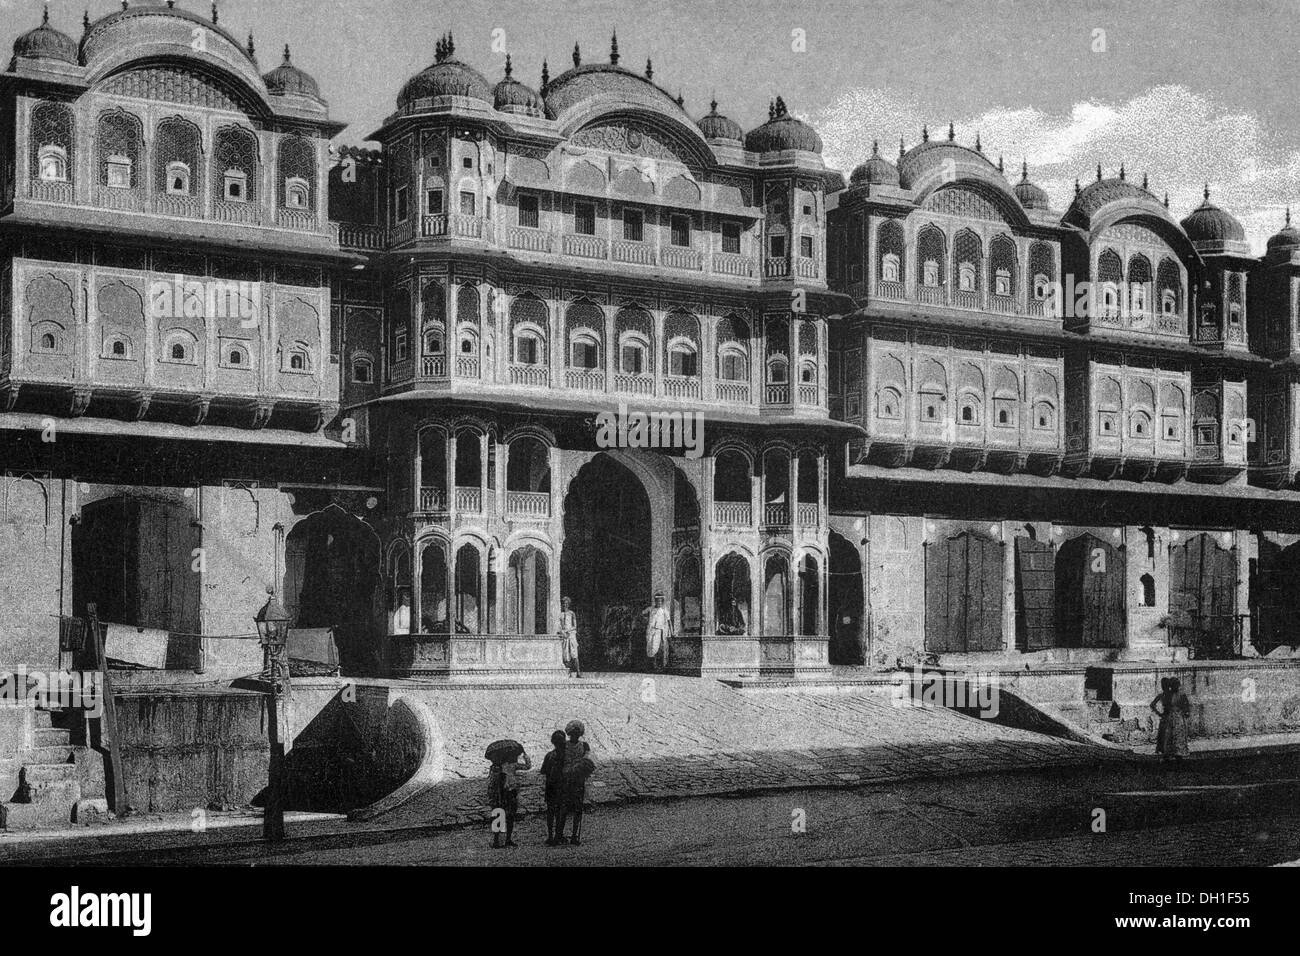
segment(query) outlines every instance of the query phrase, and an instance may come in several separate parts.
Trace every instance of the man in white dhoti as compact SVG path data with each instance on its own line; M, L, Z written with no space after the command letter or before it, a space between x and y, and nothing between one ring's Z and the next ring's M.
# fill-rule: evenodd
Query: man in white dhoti
M662 650L666 659L667 642L673 635L673 625L671 615L664 604L664 594L660 591L654 595L655 605L650 611L646 632L646 655L650 671L663 668L658 658Z
M409 594L404 588L398 592L396 606L391 613L390 634L403 635L410 633L411 613Z
M568 668L570 677L582 678L579 655L579 648L575 613L571 609L571 599L566 596L561 599L563 608L560 618L560 636L563 641L562 655L564 662Z

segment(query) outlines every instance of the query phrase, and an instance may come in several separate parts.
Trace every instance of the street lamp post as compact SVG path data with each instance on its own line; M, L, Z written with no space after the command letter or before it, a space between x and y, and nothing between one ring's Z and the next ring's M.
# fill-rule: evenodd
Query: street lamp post
M263 673L268 685L268 735L270 744L268 789L264 817L264 840L277 842L284 839L284 813L286 773L285 760L284 728L287 724L286 698L290 690L290 678L287 645L290 616L276 598L273 587L267 586L268 599L255 616L258 636L264 652L264 666Z

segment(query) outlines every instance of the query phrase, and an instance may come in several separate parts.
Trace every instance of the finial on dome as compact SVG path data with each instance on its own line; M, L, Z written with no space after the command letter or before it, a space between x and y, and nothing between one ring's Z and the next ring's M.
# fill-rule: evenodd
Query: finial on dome
M504 70L505 79L510 79L512 74L512 64L511 55L507 52Z
M769 99L769 122L775 118L775 104L774 100Z
M1102 169L1100 161L1097 165L1096 174L1097 181L1100 182L1102 179Z
M1028 173L1027 160L1022 158L1022 182L1028 182Z
M581 65L581 57L579 45L576 41L574 47L572 56L573 64L575 68Z
M44 4L42 23L44 25L48 25L49 21L49 6L48 2Z
M710 113L716 116L717 112L717 105L718 105L715 94L711 99L710 106Z
M998 160L998 167L999 173L1005 175L1004 160L1003 155L1001 153Z
M679 92L675 100L675 101L679 108L684 107L684 96L679 88Z
M1143 191L1149 191L1149 182L1148 173L1144 171L1142 186Z
M129 6L129 0L121 0L121 9L125 11Z
M1204 186L1203 194L1205 202L1208 202L1210 195L1210 190L1207 181Z
M255 46L253 34L250 29L247 40L246 52L250 59L255 59Z
M948 135L948 139L950 142L955 141L955 130L954 125L952 121L950 121Z
M1080 180L1076 177L1074 187L1075 185L1075 194L1078 195L1081 191Z
M83 33L88 33L90 29L91 23L89 16L88 9L83 12Z
M284 47L283 56L283 63L286 65L290 64L291 60L290 46L287 42Z
M787 115L788 110L782 97L778 95L776 98L775 103L776 114L778 117Z
M1167 191L1164 193L1163 202L1164 205L1167 209L1169 206L1169 199Z
M610 61L611 65L618 65L620 57L618 49L617 38L616 31L612 31L611 38Z
M549 69L547 60L544 58L542 66L541 79L541 89L540 91L544 93L549 84Z
M447 58L451 58L454 54L455 49L454 44L454 40L452 32L449 30L447 34L446 51Z
M218 25L219 20L217 4L214 0L211 4L211 21L214 25Z
M1119 171L1119 178L1122 182L1126 180L1126 176L1125 167L1122 162Z
M878 140L873 140L872 157L874 158L879 156Z
M1285 224L1288 228L1291 223L1291 215L1289 205L1285 212Z
M975 145L976 151L982 153L982 146L980 134L977 130Z
M653 69L651 60L648 56L646 63L645 74L646 79L651 80L653 79Z
M923 124L922 136L923 142L928 142L929 140L928 126Z
M900 160L905 154L905 145L904 140L902 136L900 136L899 147L899 154Z

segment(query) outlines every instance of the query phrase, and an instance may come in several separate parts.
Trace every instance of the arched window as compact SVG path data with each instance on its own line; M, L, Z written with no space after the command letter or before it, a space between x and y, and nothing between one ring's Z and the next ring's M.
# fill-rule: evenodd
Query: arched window
M902 396L898 389L891 387L880 388L877 394L877 417L882 419L895 420L902 418Z
M32 109L29 139L31 146L31 165L37 172L37 176L44 181L72 181L75 148L73 115L70 107L61 103L40 103Z
M102 186L120 189L135 189L139 182L139 165L143 149L142 124L137 117L123 110L113 110L99 115L96 140L99 160L99 181Z
M743 320L731 314L718 319L716 330L718 357L718 377L724 381L748 381L749 375L748 363L749 333L748 324Z
M1131 311L1138 313L1145 313L1149 311L1151 306L1152 276L1150 262L1144 255L1136 254L1130 258L1128 268L1128 304Z
M1000 297L1012 297L1016 294L1017 252L1014 241L1006 235L998 235L992 241L990 247L990 286L993 294Z
M1033 294L1035 299L1044 300L1050 295L1052 284L1056 281L1055 258L1052 247L1045 242L1037 241L1031 244L1029 252L1029 270L1033 278Z
M669 374L678 376L695 377L699 375L700 323L693 314L680 310L675 310L666 317L664 332L667 351L667 370Z
M721 379L725 381L748 381L749 376L747 358L743 350L734 345L721 349L719 356L719 374Z
M774 384L786 384L789 379L788 361L784 355L776 355L769 358L767 365L767 382Z
M280 140L277 156L280 194L279 199L281 207L300 209L310 211L314 210L316 183L316 150L312 141L301 135L289 135Z
M1034 428L1038 430L1055 430L1055 407L1052 403L1045 401L1040 401L1035 403L1033 411L1034 419Z
M568 305L565 314L566 332L569 344L569 363L572 368L592 370L601 368L602 359L602 346L604 334L604 313L600 306L588 300L580 299Z
M903 228L898 221L890 219L882 222L877 231L877 249L880 280L888 282L905 282L904 268L905 244Z
M259 150L256 136L244 127L226 126L218 130L214 139L212 166L213 193L216 200L241 203L258 201L257 178Z
M169 117L161 121L156 129L153 147L155 186L155 191L164 194L189 196L198 194L198 180L202 155L201 133L196 125L178 117Z
M620 309L615 318L615 334L618 347L619 370L626 374L648 375L654 372L654 338L653 321L649 313L643 308L632 306Z
M127 353L125 342L121 340L114 340L111 345L110 354L115 357L126 357Z
M55 334L51 332L46 332L41 335L39 339L39 347L38 351L49 352L54 352L58 351L58 340Z
M374 380L373 369L373 360L367 355L358 353L353 355L352 368L352 381L356 384L372 384Z
M1156 594L1155 579L1151 574L1147 573L1142 575L1140 579L1142 591L1141 605L1145 607L1156 607Z
M944 267L946 243L944 235L936 226L928 225L921 230L918 239L918 259L921 265L921 284L928 287L938 287L945 283L945 271Z
M751 474L748 459L738 451L726 450L716 457L714 465L714 479L713 488L715 500L731 502L751 502Z
M959 423L967 425L980 425L981 399L972 393L966 393L961 396L959 403Z
M549 492L551 487L549 449L540 439L527 435L513 439L509 444L507 466L507 490L522 492Z
M477 354L479 342L480 306L480 296L477 288L470 284L463 284L457 289L456 298L457 328L460 341L460 350L462 354Z
M1112 249L1107 248L1099 255L1097 273L1100 286L1101 304L1105 313L1111 315L1117 314L1120 304L1120 291L1123 286L1123 264L1119 255Z
M1181 304L1182 300L1182 288L1181 277L1178 265L1171 259L1167 257L1161 260L1157 269L1156 281L1162 314L1170 316L1180 316L1182 312Z
M176 329L165 334L163 345L162 358L164 362L187 364L197 364L197 341L191 333L182 329Z
M510 314L513 351L512 362L528 365L549 365L546 354L547 331L549 324L549 317L546 305L533 295L521 295L510 304Z
M954 241L954 271L957 277L957 290L967 292L979 292L983 253L982 244L978 235L970 230L961 230Z
M423 345L423 352L427 355L438 355L443 353L444 349L444 334L442 328L429 328L424 331L422 339Z
M245 351L241 348L237 347L231 347L228 352L228 364L232 366L241 367L247 366L246 355Z

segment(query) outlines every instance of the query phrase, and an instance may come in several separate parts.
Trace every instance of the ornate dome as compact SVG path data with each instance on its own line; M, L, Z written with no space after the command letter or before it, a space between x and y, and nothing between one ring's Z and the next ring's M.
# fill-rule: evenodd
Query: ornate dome
M711 112L700 118L696 125L707 140L724 140L737 143L743 142L744 136L743 130L738 123L717 112L717 103L715 99L711 103Z
M1028 179L1027 161L1022 163L1022 179L1013 188L1015 195L1025 209L1032 209L1045 210L1049 208L1049 200L1045 191Z
M263 80L269 93L273 95L297 95L306 96L318 101L321 99L317 82L312 76L292 64L289 46L285 45L282 64L264 75Z
M769 120L746 135L745 146L747 150L760 153L799 150L821 154L822 142L818 134L809 126L789 114L782 98L778 96L770 111Z
M14 57L55 59L74 64L78 63L78 45L72 38L49 25L49 11L46 7L41 25L17 37L13 45Z
M1174 223L1168 211L1150 191L1127 181L1122 166L1118 177L1102 179L1100 165L1098 165L1098 179L1077 192L1063 219L1067 223L1089 230L1093 218L1103 207L1112 203L1124 201L1140 205L1163 220Z
M1267 248L1270 253L1277 251L1284 251L1288 253L1293 249L1300 247L1300 231L1292 225L1290 210L1288 206L1284 228L1267 240Z
M923 130L923 141L900 155L898 166L902 187L912 189L926 172L950 159L955 166L981 177L993 176L1000 182L1004 182L1002 175L997 168L981 150L961 145L955 141L955 130L950 123L947 140L930 140L928 130Z
M900 175L898 169L891 163L879 155L878 142L873 142L873 149L872 156L865 162L857 166L850 175L850 185L855 186L861 184L878 184L896 186L900 185Z
M507 53L504 79L497 84L493 94L493 104L495 109L502 112L519 113L534 116L542 116L545 112L545 105L540 95L526 85L512 78L512 67L511 56Z
M1194 244L1204 243L1218 245L1228 242L1245 242L1244 228L1233 216L1209 201L1209 189L1207 184L1204 191L1204 202L1181 222L1182 227Z
M492 84L475 69L453 58L455 44L449 34L438 41L434 64L407 81L398 97L398 108L403 108L420 99L455 96L477 99L489 104L493 102L494 94Z

